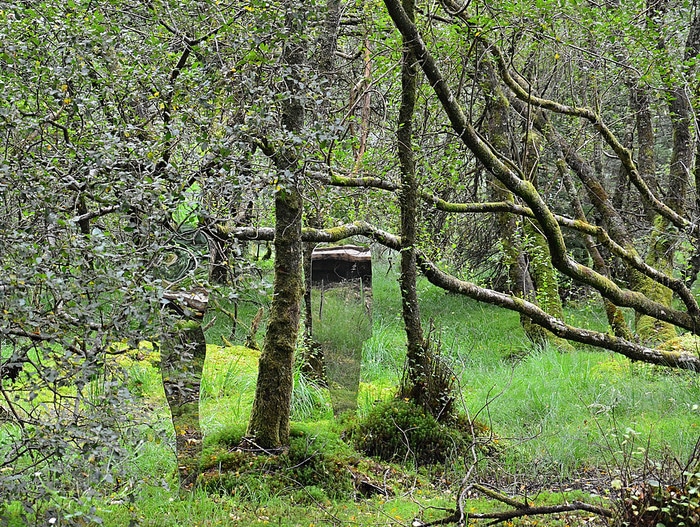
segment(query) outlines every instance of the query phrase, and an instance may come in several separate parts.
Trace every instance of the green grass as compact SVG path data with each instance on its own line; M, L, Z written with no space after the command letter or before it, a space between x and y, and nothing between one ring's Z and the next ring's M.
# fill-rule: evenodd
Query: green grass
M622 356L577 345L574 351L563 352L551 347L533 350L520 327L518 314L502 310L442 291L421 280L418 286L424 323L432 319L445 356L450 362L460 382L463 410L487 423L496 435L516 447L507 449L509 459L504 468L514 474L541 473L547 476L569 477L587 465L604 463L610 456L607 438L618 431L630 428L640 433L639 441L649 442L651 455L661 457L672 453L680 459L686 458L700 435L700 380L696 374L670 370L629 361ZM386 394L377 388L395 385L400 378L405 340L401 325L399 292L396 280L376 280L374 291L374 334L364 348L363 378L372 394L361 398L361 411L365 411ZM584 298L566 309L569 322L597 330L605 330L605 315L594 298Z
M371 298L353 284L344 284L322 290L314 289L312 293L313 332L314 340L319 345L325 361L325 374L334 411L338 415L347 412L354 412L357 406L357 402L361 370L363 344L372 336L371 305Z
M431 319L443 356L454 370L460 389L457 407L491 429L498 454L479 463L475 474L506 485L552 485L570 481L585 474L605 472L609 477L632 466L641 468L645 461L685 460L700 435L700 378L696 375L635 363L613 354L580 346L564 353L552 347L532 350L520 327L518 315L438 290L421 279L419 289L422 316L427 328ZM413 469L394 465L379 466L357 454L343 440L343 423L333 418L329 391L296 372L292 414L294 444L308 449L308 455L354 464L377 481L385 479L395 491L392 496L357 499L336 495L327 487L331 478L304 486L292 480L272 485L255 470L246 476L246 491L208 492L201 490L183 498L177 492L174 440L157 367L159 356L146 348L125 360L130 391L138 396L151 417L129 459L129 480L94 491L79 502L55 495L42 511L58 510L77 516L58 525L76 524L81 513L87 521L91 510L108 525L171 526L180 525L264 525L297 526L354 524L373 525L405 525L417 516L428 522L446 514L430 507L451 507L464 464L438 468ZM238 346L220 347L227 332L226 318L215 311L209 315L218 317L208 330L209 347L201 388L201 416L206 445L230 445L215 451L222 461L245 432L255 389L258 352ZM374 275L372 335L363 345L357 415L363 417L380 401L393 397L402 373L406 345L396 275L380 271ZM583 299L567 308L567 317L576 324L604 330L606 321L594 299ZM241 324L234 340L239 344L245 337L244 329L266 297L258 290L239 303ZM24 525L18 501L0 512L9 525ZM329 331L328 339L357 345L358 330ZM469 502L469 509L484 511L497 507L491 500L477 499ZM543 502L561 502L567 495L542 493ZM546 525L564 525L568 519L539 521ZM6 425L0 427L0 439L15 430ZM525 519L513 525L528 525Z

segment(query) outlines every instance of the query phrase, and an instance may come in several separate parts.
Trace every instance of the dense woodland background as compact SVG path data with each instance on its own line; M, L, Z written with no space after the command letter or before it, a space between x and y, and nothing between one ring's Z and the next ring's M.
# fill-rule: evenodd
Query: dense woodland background
M353 242L370 245L388 277L397 269L402 336L394 393L446 425L461 422L464 386L457 381L469 368L445 357L443 332L469 322L469 311L445 318L420 316L428 284L446 292L517 313L517 356L551 350L573 354L606 350L631 360L673 370L693 387L700 367L698 276L700 269L700 126L700 10L695 0L623 1L359 1L268 2L71 0L64 2L0 2L0 190L0 384L0 492L42 504L57 492L46 467L77 453L95 468L78 470L104 483L117 463L95 461L130 456L130 440L143 437L145 422L122 359L147 342L161 352L165 390L177 435L181 487L191 490L200 465L182 467L186 455L200 455L199 399L207 344L229 345L252 294L266 298L243 325L261 325L261 355L241 449L277 454L289 449L295 375L323 381L323 368L314 356L309 269L311 252L316 244ZM572 315L570 306L584 306L599 317ZM689 452L699 437L690 432L681 442ZM685 472L694 475L698 448ZM458 500L455 522L465 519Z

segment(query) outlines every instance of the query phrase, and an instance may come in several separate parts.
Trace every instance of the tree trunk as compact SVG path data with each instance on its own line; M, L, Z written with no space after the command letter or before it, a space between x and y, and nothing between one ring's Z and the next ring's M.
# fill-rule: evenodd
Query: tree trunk
M523 232L522 221L516 216L509 213L496 213L496 222L503 253L503 262L508 272L510 290L514 295L531 301L535 299L534 285L528 269L528 265L522 245L522 236ZM509 152L511 148L508 126L509 121L508 112L510 105L499 85L493 66L486 60L484 66L484 80L482 85L489 98L484 126L491 144L500 152ZM514 196L494 177L490 176L491 182L489 186L494 200L515 203ZM521 326L530 341L537 342L541 340L543 335L543 330L532 322L526 315L520 314L520 320Z
M266 334L260 359L256 390L246 441L256 449L275 450L287 446L289 442L291 399L293 384L293 365L300 320L300 306L303 287L301 230L303 206L299 189L300 171L298 153L289 146L271 153L278 171L278 182L275 197L275 210L276 232L274 240L275 253L273 295ZM303 39L304 20L303 7L291 1L285 2L286 14L286 25L290 35L283 51L283 62L290 67L290 72L284 81L289 95L283 110L282 125L289 133L297 134L303 129L304 111L300 96L299 77L306 51Z
M165 330L161 348L161 375L167 401L170 408L176 439L176 453L180 485L181 490L192 490L198 476L202 445L202 435L199 418L199 407L200 387L203 367L206 356L206 341L201 325L201 319L206 309L206 301L204 305L196 308L196 319L177 321L173 329ZM176 309L183 309L178 304ZM186 297L184 303L188 305Z
M302 289L301 225L302 202L299 193L294 186L278 191L275 201L276 234L275 238L274 291L262 353L260 358L255 396L247 432L248 442L261 449L272 450L287 446L289 439L289 423L293 382L293 364L299 326Z
M452 418L451 377L439 359L438 350L423 333L416 285L417 275L416 249L419 208L419 199L412 140L413 120L417 90L417 71L415 57L404 38L404 48L402 62L402 94L398 120L397 140L401 177L401 186L399 195L401 223L401 269L399 281L402 301L402 312L407 339L407 352L406 367L400 391L400 397L410 399L440 420ZM410 19L414 18L414 0L403 0L403 6Z
M673 132L673 145L669 168L669 180L665 198L670 208L682 215L685 211L685 201L690 181L690 170L693 160L692 138L690 129L691 117L691 105L684 85L679 85L680 81L673 79L671 71L665 71L665 80L668 87L667 96ZM677 244L675 233L677 229L668 219L660 216L655 217L649 243L650 250L647 256L647 263L669 275L673 275L674 261ZM663 342L677 336L674 325L641 315L637 321L637 333L644 342ZM694 60L700 50L700 41L698 37L700 18L694 17L685 46L685 61ZM673 297L672 290L652 282L644 293L651 299L670 307ZM668 6L664 4L654 4L654 8L664 9ZM665 49L665 42L660 40L660 47Z
M412 122L416 97L416 72L414 54L404 45L401 74L402 93L399 111L397 138L401 177L400 201L402 250L401 251L401 271L399 280L402 300L402 312L407 339L407 370L402 389L404 396L409 397L419 402L420 394L425 391L426 374L424 362L425 345L421 323L416 287L417 271L415 255L416 233L416 221L418 210L417 184L415 174L415 163L412 146ZM403 0L404 9L410 18L414 17L414 0Z

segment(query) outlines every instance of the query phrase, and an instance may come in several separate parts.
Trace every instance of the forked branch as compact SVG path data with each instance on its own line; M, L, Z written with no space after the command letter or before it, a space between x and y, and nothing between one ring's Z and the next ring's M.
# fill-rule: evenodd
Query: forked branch
M457 508L450 516L427 523L421 523L419 527L425 527L450 524L465 525L468 519L477 519L494 520L488 524L493 525L516 518L528 516L539 516L566 512L583 511L609 518L613 517L613 510L579 501L557 505L545 506L533 506L526 501L522 503L502 493L479 484L475 483L465 488L463 492L459 493ZM512 510L483 513L464 513L464 499L471 489L480 492L491 498L511 506Z

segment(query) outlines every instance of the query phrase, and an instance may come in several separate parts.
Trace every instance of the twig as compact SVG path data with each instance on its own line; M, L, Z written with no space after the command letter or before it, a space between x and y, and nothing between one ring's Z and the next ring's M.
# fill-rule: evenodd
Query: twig
M515 510L486 513L473 513L465 514L460 500L460 507L449 516L427 523L420 523L421 527L428 527L436 525L457 524L463 526L465 519L489 519L496 520L488 524L492 525L515 518L540 515L556 514L564 512L583 511L592 513L609 518L613 517L613 510L579 501L558 505L534 507L517 501L498 492L478 484L471 484L460 493L460 498L470 489L473 488L497 500L513 506Z

